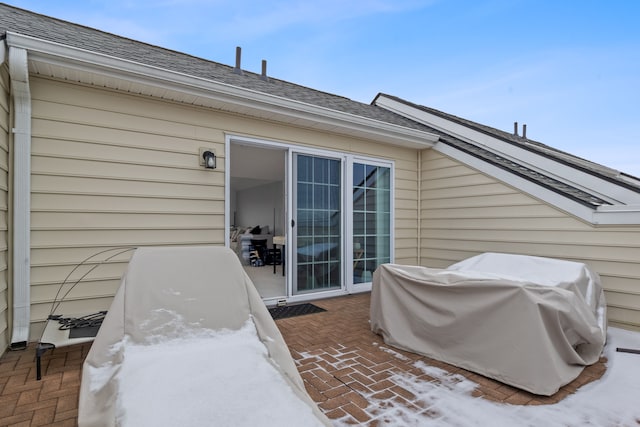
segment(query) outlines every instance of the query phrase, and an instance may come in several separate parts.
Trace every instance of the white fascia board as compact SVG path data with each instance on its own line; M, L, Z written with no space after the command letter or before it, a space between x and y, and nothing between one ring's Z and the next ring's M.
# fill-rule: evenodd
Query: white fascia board
M611 225L640 224L640 204L634 205L605 205L599 206L593 215L593 223L596 224Z
M0 66L4 64L6 59L7 59L7 46L5 42L4 41L0 41Z
M419 122L430 126L469 142L479 145L488 150L562 182L568 182L573 186L596 196L613 204L633 205L640 203L640 194L588 173L582 171L527 149L491 136L434 114L413 107L404 103L380 95L376 101L377 105Z
M248 110L259 110L284 116L291 120L304 120L316 123L323 123L335 128L336 132L363 133L378 141L415 148L430 148L439 137L430 133L359 116L248 89L134 62L23 35L7 32L7 43L11 46L20 47L29 50L31 59L139 83L235 105Z
M449 145L439 142L434 146L434 150L453 158L469 166L539 199L555 207L594 225L640 225L640 205L603 205L595 209L586 206L561 195L551 190L530 181Z

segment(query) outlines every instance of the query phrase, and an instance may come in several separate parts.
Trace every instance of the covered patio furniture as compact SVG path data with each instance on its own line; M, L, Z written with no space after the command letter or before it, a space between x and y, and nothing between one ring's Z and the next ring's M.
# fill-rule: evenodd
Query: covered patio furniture
M78 420L79 426L99 426L132 425L123 409L123 400L129 395L123 392L125 366L130 345L148 346L149 362L145 369L154 369L155 357L154 348L165 340L180 339L186 334L204 340L240 333L256 337L250 347L260 347L260 362L251 366L239 366L244 373L232 378L234 388L256 392L265 399L272 394L283 395L282 387L286 388L287 406L300 407L306 418L300 425L331 425L308 395L288 349L276 325L234 252L224 247L197 246L191 247L150 247L137 249L131 259L110 309L83 365ZM156 403L152 412L160 411L170 392L189 403L200 402L197 410L206 409L210 417L204 425L225 425L229 418L217 418L223 411L240 425L260 402L241 395L231 396L233 407L220 408L220 403L213 397L230 393L220 378L212 378L207 384L207 392L193 395L190 386L196 380L207 375L221 359L244 360L244 347L227 346L224 354L206 354L206 365L192 367L192 374L172 386L173 390L162 389L163 377L169 372L155 371L151 373L158 383L143 392L146 399ZM245 386L237 383L256 375L257 370L272 370L278 380L267 384L251 382ZM175 425L188 425L189 413L177 413ZM184 365L179 344L176 366ZM273 407L269 410L275 414L288 408ZM259 425L271 425L269 420L263 420ZM173 423L169 420L163 421L169 426Z
M381 335L387 344L436 359L463 368L539 395L551 395L578 376L584 367L598 361L606 341L606 309L604 296L598 275L584 264L547 258L518 255L489 253L468 259L444 269L388 264L381 265L374 273L370 313L372 331Z

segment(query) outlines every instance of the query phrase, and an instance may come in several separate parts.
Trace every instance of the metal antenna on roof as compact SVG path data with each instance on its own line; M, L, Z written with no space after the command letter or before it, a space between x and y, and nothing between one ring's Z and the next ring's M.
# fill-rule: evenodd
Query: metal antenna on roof
M236 64L234 69L233 72L237 74L242 75L241 64L241 47L239 46L237 47L236 48Z
M265 81L267 81L269 80L267 74L267 61L263 59L262 62L262 71L261 76L260 78Z

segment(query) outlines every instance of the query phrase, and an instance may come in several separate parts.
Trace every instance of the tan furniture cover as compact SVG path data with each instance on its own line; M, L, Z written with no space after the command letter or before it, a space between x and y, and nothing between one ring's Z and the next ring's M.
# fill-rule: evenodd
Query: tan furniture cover
M199 246L195 247L172 247L138 248L132 257L110 309L84 363L80 393L78 422L80 426L116 426L116 398L118 391L117 374L122 362L122 343L125 335L130 342L145 343L148 336L157 336L159 330L165 328L168 335L178 333L157 314L159 308L178 312L187 324L195 323L207 328L239 330L249 319L253 319L259 339L266 348L271 361L294 391L296 396L308 405L321 423L331 425L305 391L304 385L282 336L251 281L244 271L236 255L228 248ZM96 377L104 378L106 369L112 379L96 386ZM215 355L211 355L211 361L215 364Z
M601 354L606 340L606 312L604 298L598 275L583 264L546 258L504 254L484 254L443 269L387 264L380 266L374 273L370 312L372 332L381 334L387 344L434 358L540 395L551 395L578 376L585 366L595 363Z

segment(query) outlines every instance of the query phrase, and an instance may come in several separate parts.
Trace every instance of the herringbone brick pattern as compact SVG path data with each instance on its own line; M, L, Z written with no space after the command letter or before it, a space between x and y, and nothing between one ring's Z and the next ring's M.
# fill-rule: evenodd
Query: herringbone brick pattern
M76 426L77 420L78 397L82 364L91 345L86 344L60 348L46 352L42 359L42 363L44 375L41 381L36 381L35 354L35 345L31 344L26 350L14 351L7 351L0 360L0 426Z
M535 405L556 403L573 393L581 386L601 377L605 370L605 359L585 369L579 377L551 397L540 396L529 393L448 364L415 354L391 348L384 343L381 337L372 333L369 326L369 315L370 293L318 301L313 304L326 308L326 312L275 321L284 337L303 377L308 392L331 419L339 419L344 423L372 426L383 425L379 418L386 408L402 407L414 413L422 413L426 416L438 416L438 408L430 407L415 397L412 392L400 386L394 379L398 374L410 376L412 380L433 382L438 380L427 375L415 365L421 361L427 365L447 371L449 378L455 381L460 375L479 385L473 392L474 396L515 405Z
M276 321L290 349L310 395L330 418L338 420L343 424L374 426L383 425L378 416L389 406L400 407L429 416L438 416L437 408L428 407L393 379L398 375L407 375L423 381L438 381L414 366L419 361L442 369L450 373L453 379L459 374L478 384L473 394L486 399L520 405L555 403L573 392L579 387L601 376L606 368L602 361L586 369L577 379L563 388L553 397L547 398L533 395L441 362L387 347L380 337L372 333L368 327L370 294L361 294L314 302L328 311ZM26 350L6 352L0 360L0 426L75 426L77 422L78 397L82 364L91 344L59 348L45 353L42 359L43 379L36 382L35 363L35 345L31 344Z

